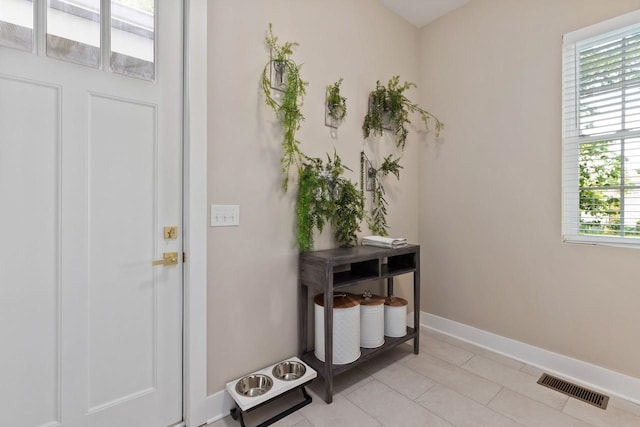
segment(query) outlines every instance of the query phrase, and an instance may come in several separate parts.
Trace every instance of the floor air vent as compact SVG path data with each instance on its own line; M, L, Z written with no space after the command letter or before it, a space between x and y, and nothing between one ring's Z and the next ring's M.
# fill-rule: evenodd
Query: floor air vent
M537 382L539 384L580 400L602 409L606 409L609 399L609 397L603 394L599 393L593 391L558 378L552 376L544 373Z

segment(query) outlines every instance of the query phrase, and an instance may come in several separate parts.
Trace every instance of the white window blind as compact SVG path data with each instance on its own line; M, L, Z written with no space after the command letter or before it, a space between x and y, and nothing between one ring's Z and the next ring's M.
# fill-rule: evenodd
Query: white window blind
M563 41L563 240L572 242L629 245L640 246L640 12L635 12L565 35Z

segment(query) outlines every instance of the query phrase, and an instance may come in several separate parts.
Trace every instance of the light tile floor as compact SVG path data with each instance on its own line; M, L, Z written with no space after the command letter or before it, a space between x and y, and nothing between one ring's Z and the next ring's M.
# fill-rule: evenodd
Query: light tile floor
M417 427L421 426L440 427L640 427L640 406L611 396L607 410L602 410L536 384L542 372L536 368L445 335L423 328L421 332L420 355L414 355L409 344L402 345L335 378L333 403L328 405L322 400L323 384L320 378L309 387L314 402L273 425L280 427ZM284 398L248 414L245 418L248 427L254 426L291 403ZM215 427L236 427L241 424L228 416L210 426Z

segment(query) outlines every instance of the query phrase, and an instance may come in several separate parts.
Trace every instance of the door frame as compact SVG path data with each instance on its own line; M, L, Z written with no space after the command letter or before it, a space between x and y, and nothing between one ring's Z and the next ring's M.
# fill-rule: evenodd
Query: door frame
M207 422L206 400L207 396L207 214L207 75L207 0L184 0L184 47L183 51L184 81L184 99L183 120L184 144L183 148L184 176L183 250L186 254L186 261L184 265L184 277L183 378L183 419L186 427L197 427Z

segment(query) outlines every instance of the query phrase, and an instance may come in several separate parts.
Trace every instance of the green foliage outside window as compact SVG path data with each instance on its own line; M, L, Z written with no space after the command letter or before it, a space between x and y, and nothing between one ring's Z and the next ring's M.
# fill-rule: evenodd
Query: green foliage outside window
M117 0L117 2L131 7L137 9L150 13L154 13L154 0Z
M640 236L638 225L632 226L622 226L622 220L621 191L624 191L622 168L623 168L623 160L619 150L608 141L599 141L580 145L579 172L579 188L580 232L583 234Z

